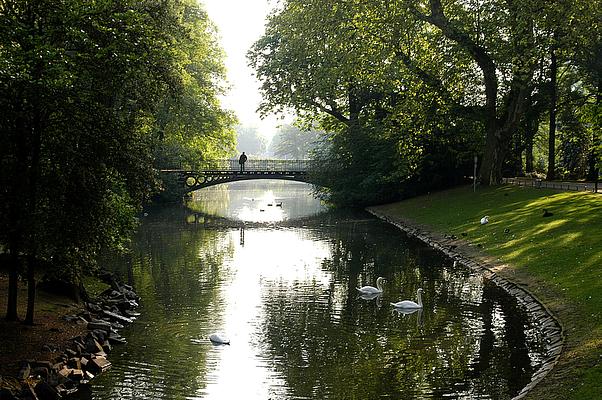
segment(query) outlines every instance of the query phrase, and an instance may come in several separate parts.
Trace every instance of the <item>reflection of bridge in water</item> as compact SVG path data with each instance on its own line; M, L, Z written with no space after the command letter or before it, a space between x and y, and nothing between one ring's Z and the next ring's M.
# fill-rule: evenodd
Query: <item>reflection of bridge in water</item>
M308 176L309 160L247 160L242 170L236 158L231 160L208 160L203 162L198 170L164 170L163 172L178 173L178 180L184 185L187 192L188 192L224 183L247 180L268 179L288 180L308 183Z

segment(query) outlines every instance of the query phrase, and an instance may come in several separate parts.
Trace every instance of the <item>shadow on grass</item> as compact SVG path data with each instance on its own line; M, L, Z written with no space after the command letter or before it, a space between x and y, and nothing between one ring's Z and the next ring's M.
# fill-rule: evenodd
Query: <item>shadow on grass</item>
M602 307L601 267L602 261L602 196L581 192L559 192L546 189L521 188L514 185L479 189L475 194L469 187L457 188L390 205L400 215L434 227L443 232L461 237L473 244L481 246L486 252L502 261L536 274L557 286L576 303L588 302L584 305L599 318ZM489 216L489 224L481 225L479 221L485 215ZM553 213L548 217L543 217L544 210Z

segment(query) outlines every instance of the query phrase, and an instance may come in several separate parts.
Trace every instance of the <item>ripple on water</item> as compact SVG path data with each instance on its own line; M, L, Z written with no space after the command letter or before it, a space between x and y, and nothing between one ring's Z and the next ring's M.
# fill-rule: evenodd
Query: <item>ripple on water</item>
M169 220L143 226L131 271L127 271L143 299L140 318L123 332L129 344L111 355L113 369L94 384L92 399L216 399L239 398L241 390L247 399L335 399L342 398L501 399L511 397L541 355L526 320L510 298L467 269L449 267L449 262L430 250L405 240L397 231L363 217L361 222L328 220L319 228L304 220L311 229L296 227L273 230L263 227L245 229L243 239L239 230L204 229L198 225L182 224ZM378 275L388 278L383 296L367 301L359 298L354 288L359 281L373 283ZM414 297L418 286L424 289L425 310L405 315L392 309L388 303ZM221 331L232 339L231 346L213 346L207 335ZM517 373L508 368L516 359L520 367Z

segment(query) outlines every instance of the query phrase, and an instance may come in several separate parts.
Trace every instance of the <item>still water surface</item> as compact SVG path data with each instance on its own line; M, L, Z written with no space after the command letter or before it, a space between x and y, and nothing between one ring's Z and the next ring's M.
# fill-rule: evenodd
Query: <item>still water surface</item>
M422 244L407 238L398 230L361 212L344 214L329 212L313 198L307 185L274 181L259 181L224 185L199 191L190 208L175 206L152 210L144 220L129 257L115 260L111 267L134 285L142 298L139 319L122 332L129 344L115 348L110 357L113 368L95 381L88 396L95 399L353 399L380 398L407 399L509 399L525 385L543 357L540 338L523 311L512 298L476 274L458 266ZM424 311L405 315L394 310L389 303L414 298L417 288L423 288ZM354 288L375 282L379 275L386 278L383 296L373 299L361 299ZM231 338L230 346L213 346L206 337L213 332L222 332Z

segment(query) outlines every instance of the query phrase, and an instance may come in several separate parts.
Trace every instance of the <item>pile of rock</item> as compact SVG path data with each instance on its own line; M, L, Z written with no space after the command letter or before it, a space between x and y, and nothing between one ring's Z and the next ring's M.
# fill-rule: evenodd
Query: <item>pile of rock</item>
M139 298L130 285L122 284L111 278L110 280L111 288L102 293L95 301L85 303L87 309L78 315L65 316L66 320L78 323L87 324L88 333L84 336L78 336L71 339L72 345L53 361L41 361L31 360L23 361L18 375L12 385L1 385L0 394L0 400L9 399L29 399L50 400L59 399L76 392L81 385L87 385L94 377L110 368L111 364L107 358L114 345L125 344L126 340L117 331L133 321L140 314L133 311L138 305ZM53 351L51 345L46 345L44 350Z

